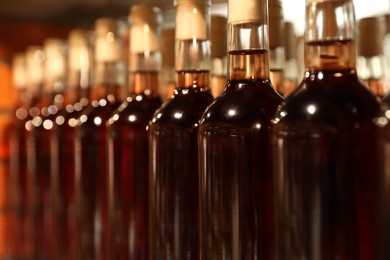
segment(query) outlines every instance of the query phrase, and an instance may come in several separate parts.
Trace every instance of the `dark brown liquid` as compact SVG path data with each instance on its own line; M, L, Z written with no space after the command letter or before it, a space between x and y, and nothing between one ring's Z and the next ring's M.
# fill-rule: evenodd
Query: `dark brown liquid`
M199 259L199 244L198 229L199 225L198 212L198 161L197 142L198 122L205 109L211 102L213 98L208 88L185 88L177 87L173 98L165 103L155 114L149 126L150 176L150 259Z
M141 94L139 95L134 95L130 98L117 109L111 117L108 129L109 167L109 175L110 181L109 196L110 234L110 243L111 259L148 259L148 243L149 191L148 187L149 183L148 173L148 137L146 128L155 111L161 106L161 98L155 94L151 95Z
M390 93L389 93L383 98L383 102L390 107Z
M119 101L115 99L115 95L110 95L105 98L92 102L83 112L79 118L80 124L75 130L75 199L76 221L76 259L107 259L108 235L108 218L107 201L108 197L107 192L108 185L107 164L106 127L106 122L114 111L120 105ZM113 85L108 88L115 88Z
M201 245L202 259L271 259L272 249L272 183L271 158L269 149L271 120L282 98L276 93L269 81L261 79L247 80L229 80L226 89L205 112L202 118L199 133L200 174L201 222Z
M39 125L37 122L28 135L27 140L27 163L28 167L27 174L27 190L28 194L27 202L28 220L27 243L29 247L29 255L35 259L44 259L51 256L53 227L51 216L51 196L50 173L51 169L50 150L50 137L51 139L50 126L53 126L54 114L47 116L41 115L33 118L32 121L41 122Z
M299 89L292 94L278 112L273 130L273 152L277 223L277 238L276 247L277 259L380 259L375 255L378 243L377 228L379 212L377 206L380 201L380 182L383 177L383 156L379 139L379 127L372 121L380 113L380 106L377 98L360 83L354 71L347 69L343 70L322 70L308 72Z
M27 258L27 246L26 248L27 241L26 237L27 219L27 214L26 210L27 206L27 150L26 140L27 138L27 132L25 128L25 123L31 119L28 115L28 108L22 107L16 110L16 115L8 129L9 153L9 186L7 187L9 203L12 216L12 226L8 226L12 231L12 240L9 241L10 243L11 258Z
M77 124L77 118L81 115L82 111L85 107L81 103L77 103L69 107L56 117L56 123L51 135L51 163L52 206L53 236L53 256L57 259L74 259L76 247L75 242L75 235L77 231L75 228L75 198L74 193L75 171L75 158L74 154L75 150L74 144L75 134L75 128Z

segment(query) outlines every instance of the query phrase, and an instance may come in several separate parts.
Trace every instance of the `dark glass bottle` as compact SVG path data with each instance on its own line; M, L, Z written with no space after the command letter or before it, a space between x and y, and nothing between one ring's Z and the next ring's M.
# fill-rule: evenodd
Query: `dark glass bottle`
M177 82L173 97L162 105L156 112L149 125L149 147L150 217L150 243L149 247L150 259L199 259L199 238L198 233L199 221L198 198L198 173L197 138L199 120L203 112L213 99L209 89L210 73L209 75L210 49L208 37L209 9L210 1L181 0L176 2L176 41L177 47L176 60Z
M77 119L80 115L82 110L89 104L90 90L91 61L92 61L90 44L87 33L82 29L74 29L69 33L68 42L68 71L67 69L69 103L65 107L62 112L57 114L53 122L54 126L51 135L51 174L52 200L53 242L53 258L58 259L74 259L75 255L75 235L77 231L75 228L75 210L74 181L75 175L74 170L75 166L74 149L74 130L77 125Z
M263 0L252 0L247 8L242 9L238 12L237 5L242 5L241 1L229 0L228 6L228 79L225 90L206 110L200 122L199 139L200 193L201 223L201 259L272 259L272 178L270 144L270 136L271 120L282 98L274 89L270 81L269 58L268 52L267 1ZM258 11L251 13L251 8Z
M355 29L354 7L351 0L306 0L305 62L306 68L305 77L296 91L288 97L274 119L273 136L273 152L276 211L276 246L275 250L277 259L380 259L378 250L381 235L377 232L385 228L379 220L381 214L381 182L384 177L383 160L383 144L380 140L380 128L373 120L380 115L380 103L377 97L359 80L356 72Z
M36 105L40 110L40 114L32 118L27 139L27 188L28 196L27 207L29 211L28 230L29 239L28 243L31 247L31 258L46 258L51 257L53 241L52 237L53 233L53 227L50 214L51 210L51 197L50 172L51 163L50 156L50 133L53 127L55 115L61 110L65 102L65 66L66 44L60 39L51 38L44 41L44 53L45 57L43 70L44 84L41 101Z
M18 95L12 120L6 130L6 136L9 153L9 158L8 171L5 188L6 194L6 207L5 214L9 214L11 222L7 225L10 231L9 236L5 244L6 254L0 257L10 257L14 259L26 257L26 250L25 246L26 242L25 230L26 224L26 139L24 126L28 119L28 113L29 109L33 104L33 100L27 84L27 78L26 53L17 53L13 56L12 65L12 74L13 84L18 90Z
M108 186L107 162L106 127L106 122L121 103L119 97L119 92L121 87L118 82L118 65L120 62L120 36L118 33L118 25L115 20L108 18L99 18L95 24L95 88L97 99L93 100L82 112L78 120L78 125L75 129L74 158L75 167L74 171L75 177L75 207L76 221L75 226L77 233L75 237L76 243L76 259L107 259L108 239L108 215L107 202L108 196L107 192Z
M148 137L146 128L155 111L159 108L162 103L159 93L159 72L161 65L161 57L159 49L159 34L162 15L160 9L146 4L133 5L130 14L130 84L129 91L130 95L112 115L108 122L107 134L108 142L108 173L110 181L108 193L109 199L108 203L109 207L110 234L109 241L110 259L148 259L148 241L149 235L148 226L149 199L148 179Z

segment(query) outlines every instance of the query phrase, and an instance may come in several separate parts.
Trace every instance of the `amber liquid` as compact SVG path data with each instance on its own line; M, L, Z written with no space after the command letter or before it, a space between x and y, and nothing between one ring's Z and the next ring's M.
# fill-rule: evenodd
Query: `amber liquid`
M188 71L190 72L178 72L179 76L178 86L175 90L175 95L158 110L153 117L149 126L149 146L150 156L149 160L150 170L150 213L150 259L199 259L199 244L198 229L199 225L198 212L198 161L197 142L198 122L206 107L212 102L213 98L208 88L208 72ZM196 87L181 87L189 84L181 84L182 78L201 77Z
M75 200L76 222L76 259L107 259L108 248L108 215L107 202L108 196L107 192L108 188L107 161L106 128L106 122L115 110L120 105L120 101L116 99L118 91L118 86L109 86L105 87L112 92L102 99L92 101L90 105L84 110L79 118L79 125L75 130Z
M74 259L76 247L75 242L75 235L77 231L75 228L75 192L74 188L75 176L75 158L74 154L75 150L74 144L75 134L75 128L77 125L77 120L88 103L88 99L86 98L72 105L68 105L56 118L54 128L51 134L51 163L52 207L53 235L53 256L57 259Z
M355 70L347 69L319 69L307 72L304 80L297 91L292 94L278 113L273 131L273 152L274 158L277 219L277 259L377 259L375 255L378 242L376 225L379 214L377 206L380 200L380 180L383 176L383 158L378 140L379 128L372 120L381 112L378 100L358 79Z
M210 85L211 92L214 97L215 98L219 96L223 91L225 88L226 80L227 80L226 76L216 75L212 75L211 80L211 87Z
M235 76L227 82L225 91L218 97L206 111L202 117L199 133L200 189L201 221L201 259L271 259L272 247L272 181L269 144L271 119L282 99L274 90L269 80L257 78L253 79L245 79L240 76ZM247 58L251 57L258 62L264 58L264 52L254 51L250 52L230 52L231 60Z
M291 94L297 87L298 84L296 80L290 79L286 79L285 77L284 83L285 91L284 96L285 98Z
M385 95L385 90L384 79L382 78L379 79L375 78L368 78L370 79L365 79L364 81L373 92L381 98L383 98Z
M148 137L146 128L155 111L159 108L162 102L160 96L153 94L141 94L137 95L133 95L115 111L112 117L108 128L109 174L110 182L109 197L110 237L110 259L148 259L149 248L148 247L149 191L148 187L149 183L148 172Z
M283 69L271 69L270 72L270 76L271 82L276 91L281 95L284 96L286 95L286 89L284 83Z

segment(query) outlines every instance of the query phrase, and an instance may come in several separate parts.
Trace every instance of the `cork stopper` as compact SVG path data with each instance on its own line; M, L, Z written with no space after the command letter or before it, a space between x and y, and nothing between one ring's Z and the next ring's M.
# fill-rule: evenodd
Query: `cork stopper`
M270 49L273 49L278 47L283 46L283 36L284 38L283 31L284 22L283 17L283 11L282 4L280 0L270 0L268 1L269 23L269 45Z
M108 18L101 18L95 21L95 27L95 58L97 62L114 62L120 60L120 49L119 44L118 25L115 19Z
M28 82L34 85L42 84L43 82L43 65L45 58L45 54L43 50L40 46L29 46L26 51L26 58L27 74Z
M22 89L26 87L27 79L26 62L24 53L17 53L13 55L12 64L12 77L13 85L18 88Z
M130 19L131 23L130 32L130 48L131 52L158 51L159 49L158 38L160 25L162 22L162 15L161 11L158 7L154 7L147 4L136 4L138 5L133 5L130 11Z
M161 44L163 47L161 50L162 58L162 62L164 66L170 67L174 67L175 63L175 29L173 28L168 28L164 30L163 29L162 35L160 40Z
M358 56L371 57L383 54L382 42L383 38L384 27L383 20L379 17L368 17L360 20L358 24Z
M211 56L212 58L219 57L223 57L227 55L227 18L223 16L217 15L212 15L211 18L211 33L210 37L211 43Z
M49 81L54 81L65 76L66 72L66 55L65 44L62 40L54 38L50 38L45 40L44 45L44 49L46 56L44 67L44 74L45 78Z
M89 67L89 52L87 36L87 32L83 29L75 29L71 31L70 30L68 37L69 52L68 53L69 69L72 70L79 70L84 67Z
M176 0L176 39L181 40L192 40L190 39L207 40L208 38L208 11L210 4L210 0Z
M235 24L255 22L262 24L265 24L267 21L265 9L266 0L246 0L244 4L242 0L228 0L228 23Z
M386 14L382 17L384 17L385 27L385 34L390 34L390 14Z
M295 59L297 56L297 41L294 29L294 27L293 23L289 22L285 22L285 27L284 25L285 33L285 54L286 60L293 59Z

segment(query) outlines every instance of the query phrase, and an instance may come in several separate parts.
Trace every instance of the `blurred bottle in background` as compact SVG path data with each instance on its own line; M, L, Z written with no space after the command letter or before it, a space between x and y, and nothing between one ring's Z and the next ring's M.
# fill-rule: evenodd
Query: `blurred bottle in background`
M149 230L148 225L149 199L148 143L147 126L156 109L160 107L162 102L159 89L159 73L161 69L160 36L162 18L161 9L145 4L137 4L132 6L130 13L130 57L129 96L109 118L107 132L108 154L108 170L109 186L108 190L109 228L109 259L148 259ZM171 46L163 46L167 49Z
M57 114L53 122L54 124L51 134L51 173L52 203L53 241L53 253L52 257L56 259L75 259L75 232L75 211L74 178L76 177L74 172L75 166L74 149L74 130L77 124L77 119L83 110L90 102L92 63L91 38L84 29L75 29L69 32L68 38L67 75L68 83L67 94L69 101L62 111Z
M357 40L358 58L357 67L359 76L368 86L372 91L380 97L383 98L385 94L385 70L384 72L385 64L385 59L383 47L384 25L384 19L381 17L366 17L358 21L358 42Z
M269 0L268 3L269 29L269 52L270 58L269 62L270 74L271 83L280 95L285 96L284 73L285 51L284 36L284 26L283 11L282 4L280 0Z
M214 97L219 96L225 88L227 77L226 78L227 72L227 18L223 16L217 15L212 15L211 18L210 30L211 30L210 36L211 48L211 81L210 85L211 91Z
M78 119L78 124L75 130L74 158L75 168L75 194L76 228L77 232L75 236L76 242L76 259L107 259L108 255L108 210L107 205L108 201L108 175L106 135L106 122L121 103L120 96L122 87L119 82L123 78L121 44L121 38L117 21L110 18L100 18L95 23L95 40L94 59L95 69L94 92L96 96L82 112Z
M161 86L160 91L162 99L165 101L170 99L174 93L174 89L176 84L175 71L175 28L164 28L160 40L162 60L161 77Z
M298 74L297 48L297 38L294 31L294 27L293 23L289 22L285 22L284 28L285 38L285 50L284 73L284 78L285 98L289 95L297 88L298 84L299 78L301 74Z

